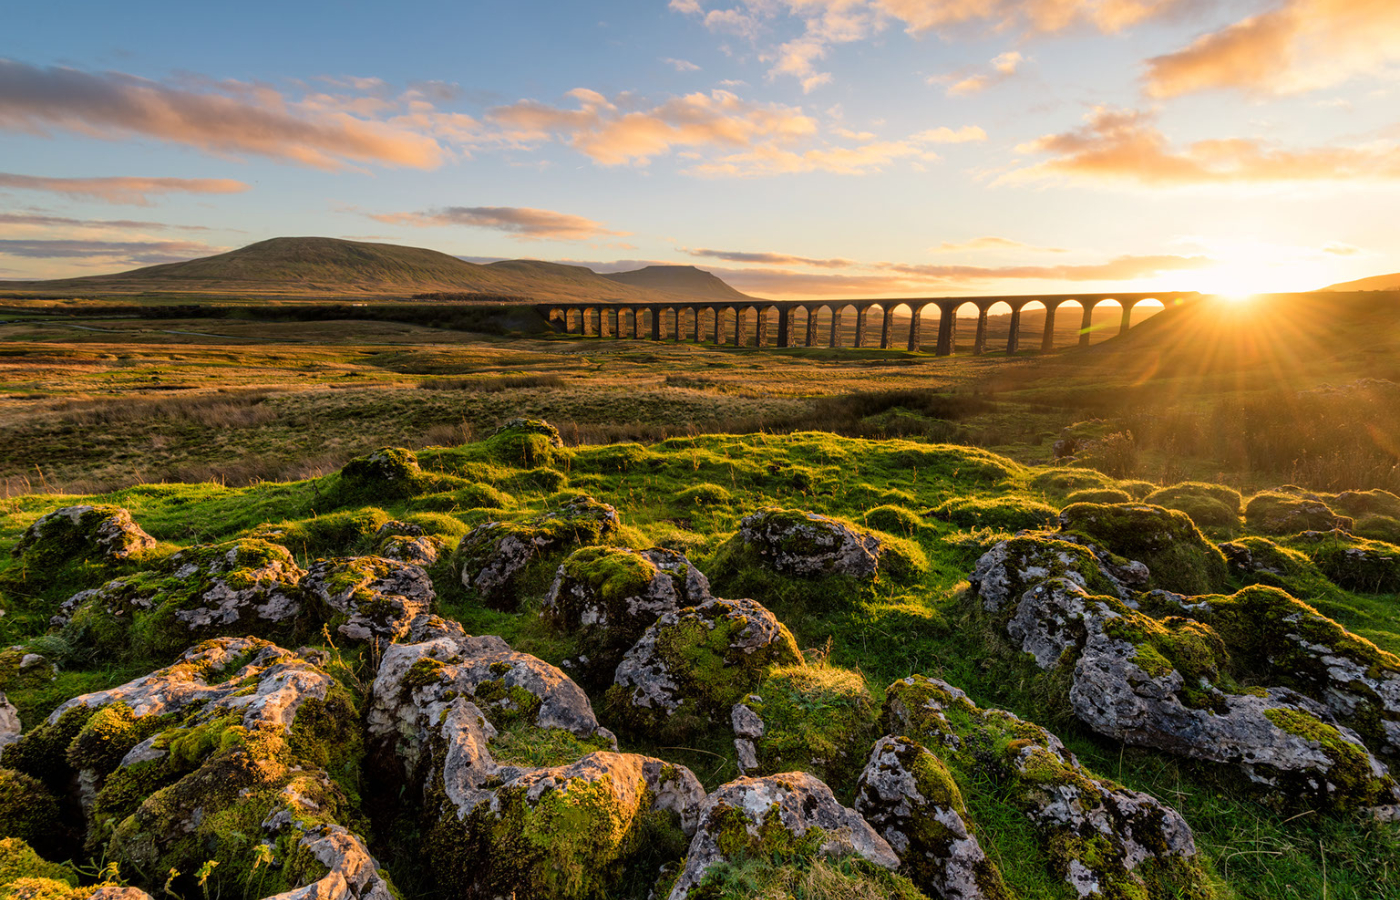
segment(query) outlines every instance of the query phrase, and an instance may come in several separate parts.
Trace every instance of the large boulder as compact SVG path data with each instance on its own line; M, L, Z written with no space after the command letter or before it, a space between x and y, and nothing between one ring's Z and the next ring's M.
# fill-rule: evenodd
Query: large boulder
M557 429L545 420L522 417L515 417L501 424L492 435L482 442L483 449L494 459L516 466L527 468L549 465L563 448L564 444Z
M1146 567L1121 558L1115 559L1100 548L1057 535L1031 533L999 542L979 558L969 580L971 591L981 602L982 610L998 617L1011 609L1026 590L1048 578L1064 578L1088 590L1130 600L1134 590L1145 587L1147 579Z
M590 684L608 685L622 656L662 614L697 605L711 598L708 581L682 554L666 549L635 550L624 548L586 547L572 553L560 566L541 610L545 620L555 629L574 636L586 652L564 663L573 675Z
M879 538L857 526L815 513L766 507L741 519L736 539L755 553L763 565L781 574L803 577L847 576L862 580L872 580L877 573L883 548Z
M389 646L373 686L367 724L372 748L382 762L384 782L421 795L425 858L433 880L443 889L475 896L606 897L655 828L686 836L694 830L704 790L690 771L649 757L612 752L616 741L597 722L583 692L559 670L525 654L514 653L497 637L471 637L444 621L425 616L413 624L410 635L423 641ZM539 759L548 751L560 758Z
M1221 551L1208 541L1185 513L1145 504L1111 504L1075 503L1060 511L1061 532L1080 536L1105 548L1111 553L1145 564L1150 573L1150 586L1188 594L1200 594L1222 589L1227 582L1227 566Z
M140 623L143 637L139 651L165 654L177 652L203 639L227 634L272 636L288 629L305 609L300 584L304 573L284 547L256 539L240 539L224 543L194 547L171 555L155 569L117 578L95 589L80 592L63 603L54 623L63 626L63 636L73 644L111 651L125 649L131 644L133 624Z
M435 599L433 584L424 570L416 565L375 556L319 560L312 565L301 585L306 594L318 604L324 617L340 635L357 642L372 642L381 646L398 640L407 634L410 624L416 617L428 613Z
M1070 706L1077 718L1094 730L1116 740L1237 768L1286 808L1346 809L1395 806L1400 794L1385 765L1371 754L1357 733L1340 724L1325 705L1282 686L1250 691L1222 690L1222 672L1230 662L1225 641L1210 626L1185 618L1158 619L1132 610L1111 598L1091 596L1067 580L1050 579L1025 592L1005 630L1015 647L1029 654L1043 670L1071 666Z
M11 552L24 559L26 563L47 566L78 560L108 562L125 560L154 547L157 541L136 524L126 509L110 505L81 505L58 509L39 518L25 531Z
M347 498L361 498L376 501L405 498L439 489L446 483L453 482L449 477L423 471L415 453L408 449L388 447L351 460L339 472L338 491Z
M554 509L521 523L489 522L476 527L463 538L455 552L463 586L494 607L510 610L518 607L517 580L532 560L567 547L605 544L621 527L615 508L586 496L580 496Z
M930 896L958 900L1012 900L997 867L985 854L973 830L960 790L947 766L929 750L908 737L886 736L877 741L857 784L855 809L882 835L900 857L901 871Z
M436 564L445 548L444 542L438 537L426 534L421 526L391 519L376 530L376 554L386 558L419 566L426 569Z
M1350 531L1354 524L1350 517L1337 515L1320 498L1268 491L1256 495L1249 500L1245 510L1246 523L1251 530L1266 535L1289 535L1307 531L1329 531L1335 529Z
M937 755L957 772L996 784L998 795L1023 812L1034 826L1037 844L1052 872L1080 897L1095 900L1143 896L1209 896L1208 882L1200 866L1191 828L1176 811L1145 794L1129 790L1087 772L1054 734L1004 711L979 708L961 691L939 680L915 675L893 683L885 696L884 725L889 734L906 736Z
M1295 540L1305 551L1325 576L1334 583L1348 590L1364 593L1395 593L1400 590L1400 546L1385 542L1360 538L1343 531L1310 531L1299 534Z
M899 866L899 859L887 842L856 812L839 804L827 785L807 773L788 773L761 778L741 778L720 787L705 800L699 825L685 859L685 865L668 896L668 900L685 900L694 894L702 897L706 875L720 863L744 857L767 859L775 857L859 857L879 867L892 870Z
M764 606L752 600L713 598L695 606L664 614L648 629L617 666L613 685L606 694L608 712L634 732L669 735L678 738L706 730L712 723L728 721L733 705L756 688L771 666L803 664L803 658L790 632Z
M195 871L208 872L207 890L241 896L255 883L260 893L332 900L389 900L394 893L362 840L344 826L355 817L348 799L326 770L340 771L359 753L359 727L352 697L309 656L295 654L255 638L225 638L208 641L186 652L176 664L115 688L75 697L56 708L46 721L5 751L5 761L63 790L74 788L83 810L88 843L154 892L172 869L185 875L175 878L178 887L193 887ZM257 854L248 852L249 839L264 846Z

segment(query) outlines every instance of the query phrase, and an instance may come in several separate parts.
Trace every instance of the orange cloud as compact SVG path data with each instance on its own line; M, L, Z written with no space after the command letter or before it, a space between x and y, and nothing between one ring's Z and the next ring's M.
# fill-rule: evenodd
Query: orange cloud
M747 146L760 139L787 141L816 133L816 122L796 108L779 105L757 105L742 100L731 92L719 90L676 97L644 110L627 110L636 100L625 94L611 100L592 90L576 89L568 95L579 103L576 109L562 108L528 100L490 110L489 120L506 129L506 139L527 143L558 137L601 165L647 165L652 158L678 147Z
M104 139L144 137L191 146L219 154L249 153L326 169L343 169L354 162L427 169L442 163L447 153L435 138L419 130L423 122L376 120L346 111L347 106L321 96L309 99L305 107L293 104L274 90L224 82L209 91L186 90L120 73L95 74L64 67L43 68L0 59L0 128L40 135L59 129ZM385 101L363 97L378 112Z
M1339 84L1359 74L1376 74L1400 59L1400 5L1392 0L1287 0L1279 8L1240 20L1221 30L1205 34L1180 51L1150 59L1145 77L1148 95L1167 98L1209 89L1232 89L1261 94L1294 93Z
M846 268L860 265L854 261L842 258L811 258L779 253L763 252L728 251L700 248L702 249L688 249L684 251L692 256L717 259L729 262L762 265L799 265L820 268Z
M151 204L151 195L171 193L221 194L239 193L249 190L250 186L243 182L230 179L197 179L175 178L115 177L59 178L0 173L0 187L51 192L97 200L109 203L146 206Z
M1019 52L1009 51L999 55L990 62L990 71L979 72L956 80L947 90L948 96L965 96L977 93L1014 76L1024 58Z
M101 265L152 265L186 260L218 253L226 249L192 241L114 241L61 239L51 240L0 239L0 255L32 259L82 259Z
M994 236L985 236L962 242L944 242L932 249L932 252L942 253L975 250L1014 250L1040 252L1061 253L1068 252L1065 248L1039 247L1013 240Z
M173 225L159 222L131 220L89 220L35 213L0 213L0 226L9 225L48 228L90 228L101 229L206 231L213 230L206 226Z
M1179 149L1172 146L1147 113L1098 107L1087 116L1087 125L1069 132L1045 136L1017 148L1021 153L1049 155L1050 159L1004 176L1001 181L1018 182L1056 176L1084 179L1125 181L1151 186L1350 180L1389 180L1400 178L1400 159L1392 142L1356 147L1322 147L1294 151L1275 148L1255 139L1222 139L1198 141Z
M624 236L630 233L609 230L600 223L583 217L543 209L504 207L448 207L424 212L412 212L373 214L369 218L388 224L422 227L457 225L484 228L507 232L524 239L584 240L601 236Z

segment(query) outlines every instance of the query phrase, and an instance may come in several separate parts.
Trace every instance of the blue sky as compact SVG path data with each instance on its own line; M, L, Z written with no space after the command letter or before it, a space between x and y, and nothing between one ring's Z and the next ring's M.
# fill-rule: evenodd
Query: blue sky
M1335 0L1028 0L658 0L654 2L465 4L247 3L237 5L69 3L28 6L0 48L0 279L91 274L198 256L285 234L322 235L424 246L471 258L538 257L616 269L652 261L700 265L753 293L770 296L891 296L1128 289L1293 290L1400 269L1400 233L1391 224L1400 194L1400 4Z

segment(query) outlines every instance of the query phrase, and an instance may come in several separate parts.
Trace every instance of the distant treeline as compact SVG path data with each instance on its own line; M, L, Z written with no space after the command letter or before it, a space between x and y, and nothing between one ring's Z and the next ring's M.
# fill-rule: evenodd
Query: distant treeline
M257 321L304 322L347 320L389 321L420 326L500 335L549 331L548 323L530 306L525 304L483 306L400 303L311 303L243 305L223 304L86 304L70 307L0 307L0 314L47 315L90 318L97 317L155 319L227 319Z

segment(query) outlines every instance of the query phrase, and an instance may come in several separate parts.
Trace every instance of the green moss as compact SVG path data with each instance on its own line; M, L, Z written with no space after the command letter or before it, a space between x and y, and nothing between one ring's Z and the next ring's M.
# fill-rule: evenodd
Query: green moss
M167 718L156 716L136 717L130 707L124 703L115 703L101 708L91 715L66 749L66 759L73 769L103 774L113 771L127 753L139 743L159 731L168 722Z
M1181 482L1155 490L1145 498L1145 502L1171 509L1181 509L1176 502L1184 500L1190 501L1205 498L1215 501L1227 509L1237 519L1244 508L1243 497L1239 492L1227 486L1204 482Z
M1044 528L1056 519L1057 509L1041 502L1015 497L993 498L970 496L950 498L928 513L934 517L965 528L989 528L1002 532L1011 532Z
M0 769L0 833L45 848L52 846L63 830L58 801L39 779L11 769Z
M1303 711L1288 709L1271 709L1265 711L1265 716L1280 729L1317 744L1332 763L1325 776L1332 785L1331 791L1317 790L1322 807L1349 810L1388 802L1395 784L1389 777L1379 777L1373 772L1370 759L1363 748L1343 738L1336 728Z
M1083 536L1116 554L1145 563L1151 572L1151 586L1190 595L1209 593L1226 585L1227 571L1225 559L1220 550L1207 541L1191 520L1182 513L1144 504L1073 504L1061 512L1062 530Z
M1247 525L1252 530L1264 535L1287 535L1312 530L1350 529L1354 523L1350 518L1336 515L1321 499L1312 499L1278 491L1256 493L1248 502L1245 511Z
M1158 489L1158 485L1148 481L1138 480L1120 480L1117 485L1119 489L1129 494L1133 500L1141 501L1153 492Z
M1400 593L1400 547L1380 541L1362 539L1338 533L1334 533L1324 538L1301 545L1322 573L1335 584L1346 589L1362 593Z
M1067 503L1127 503L1133 501L1133 497L1126 492L1117 488L1090 488L1072 492L1065 498Z
M14 893L13 884L22 879L42 880L68 888L78 886L78 876L75 870L69 866L45 861L21 836L0 838L0 886L8 896Z
M865 512L864 521L867 526L884 532L909 538L913 537L927 524L920 516L905 507L887 504L872 508Z
M490 743L490 751L493 759L499 764L526 767L551 767L571 764L594 752L612 750L611 742L599 734L589 738L581 738L562 728L540 728L520 718L499 730Z
M830 784L850 783L862 767L874 734L878 711L859 672L827 666L786 665L772 668L754 692L759 700L744 700L764 721L764 736L756 743L761 775L797 770L811 772Z
M1029 481L1032 487L1050 496L1062 499L1077 490L1092 489L1117 489L1118 482L1113 478L1093 469L1065 468L1054 468L1041 471Z
M678 492L675 496L676 502L683 507L727 507L731 504L733 497L730 491L721 486L709 483L701 483L686 488Z

